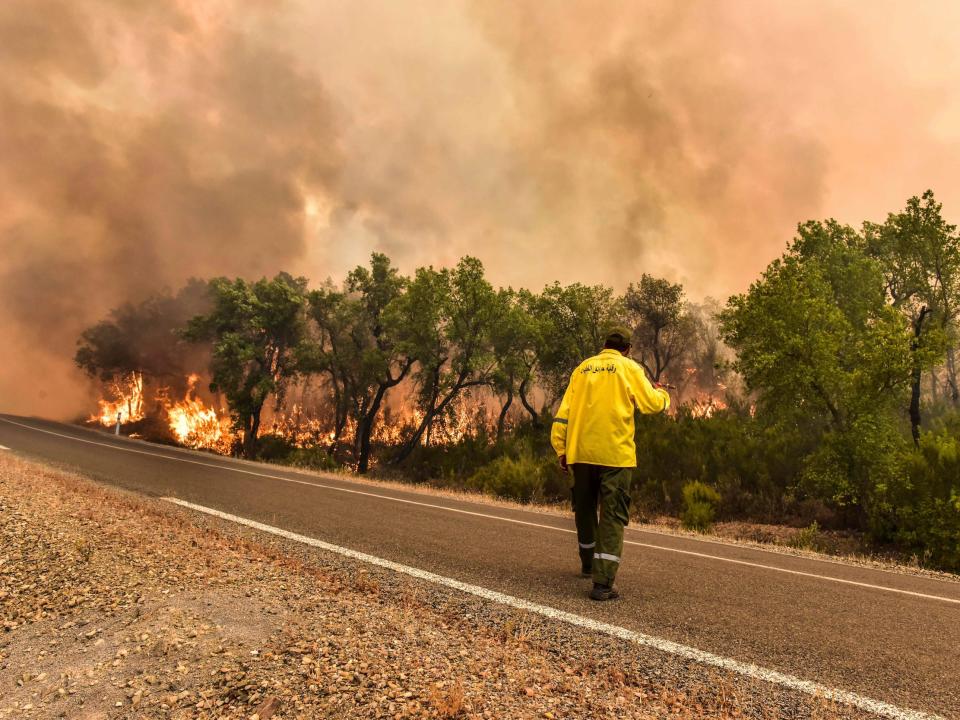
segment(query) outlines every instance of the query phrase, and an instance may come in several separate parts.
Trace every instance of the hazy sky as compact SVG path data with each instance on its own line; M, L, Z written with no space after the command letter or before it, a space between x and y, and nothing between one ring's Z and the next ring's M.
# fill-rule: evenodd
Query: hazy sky
M908 196L933 187L951 219L960 217L960 5L952 2L668 2L543 0L488 2L367 2L363 0L3 0L0 8L0 409L56 414L79 406L84 390L70 364L78 331L117 304L201 274L262 275L288 268L317 280L340 276L375 250L386 251L407 271L426 263L450 264L467 252L481 257L495 282L536 288L553 279L625 285L645 271L683 282L693 298L741 291L784 246L799 220L829 216L855 224L899 208Z

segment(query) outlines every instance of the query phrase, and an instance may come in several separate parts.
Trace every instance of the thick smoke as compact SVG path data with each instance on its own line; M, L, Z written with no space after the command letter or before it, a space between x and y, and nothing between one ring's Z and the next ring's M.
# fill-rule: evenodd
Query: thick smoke
M624 285L646 271L685 283L692 298L740 291L786 243L797 221L828 214L850 223L882 215L931 185L949 210L957 204L960 164L947 161L957 145L959 66L951 29L960 11L952 4L872 4L870 14L849 3L587 2L391 2L279 0L7 0L0 5L0 340L5 354L0 379L0 410L65 416L82 408L85 384L70 363L78 333L117 304L182 284L188 277L219 274L257 276L286 268L320 281L365 260L372 250L386 251L407 271L421 263L451 263L464 253L477 254L498 283L536 287L554 279Z
M295 58L258 39L242 25L257 22L258 12L245 3L244 17L235 19L231 6L157 10L167 3L92 0L30 0L4 3L0 12L0 186L3 202L0 212L0 298L6 361L0 387L3 408L26 412L70 412L84 388L70 362L79 330L125 299L136 301L163 287L176 287L190 276L270 274L297 261L305 252L303 187L333 188L338 166L333 110L319 79Z

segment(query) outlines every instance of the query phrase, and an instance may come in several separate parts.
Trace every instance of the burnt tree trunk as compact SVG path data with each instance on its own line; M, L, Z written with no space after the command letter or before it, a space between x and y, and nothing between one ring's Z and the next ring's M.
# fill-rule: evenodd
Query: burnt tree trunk
M247 418L245 424L242 451L244 458L253 459L255 455L257 440L261 422L262 404L255 408Z
M528 380L525 379L520 385L518 394L521 402L526 411L530 414L533 426L538 429L542 426L540 420L539 414L529 401L526 395L527 390Z
M913 367L911 373L911 398L909 408L909 413L911 425L911 434L916 447L920 446L920 426L922 421L920 407L922 371L920 364L914 359ZM911 343L911 350L915 353L919 349L923 328L923 323L930 310L925 306L922 307L914 324L914 337Z
M500 443L504 435L506 417L513 402L514 394L512 389L508 392L506 400L503 405L499 414L497 425L496 442Z
M369 468L369 460L372 430L382 402L387 386L381 385L378 389L370 408L361 419L357 429L358 451L358 466L357 470L359 474L365 474Z
M958 389L956 365L955 348L951 346L947 349L946 377L950 393L951 402L955 405L960 403L960 391Z
M394 464L401 464L412 452L432 426L435 418L439 416L456 397L462 391L466 388L486 384L482 381L463 382L465 377L461 376L456 383L437 405L435 401L438 396L434 394L433 406L427 413L415 433L407 442L394 460Z

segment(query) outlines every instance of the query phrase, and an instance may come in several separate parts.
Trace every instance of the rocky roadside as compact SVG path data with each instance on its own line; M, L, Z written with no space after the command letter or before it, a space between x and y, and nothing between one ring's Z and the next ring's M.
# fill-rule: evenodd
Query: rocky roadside
M758 718L855 717L848 709L726 674L485 602L171 507L159 501L103 487L87 479L4 454L0 466L0 718L247 718L574 718Z

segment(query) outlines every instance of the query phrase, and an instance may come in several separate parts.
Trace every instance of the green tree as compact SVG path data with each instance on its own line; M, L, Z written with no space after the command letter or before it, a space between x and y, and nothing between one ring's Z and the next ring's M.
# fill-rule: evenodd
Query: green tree
M639 361L653 380L660 381L662 376L671 366L675 366L690 350L696 339L697 325L685 306L683 286L644 273L638 285L630 284L623 299L628 323L634 334L635 354L639 354Z
M491 328L498 311L497 294L485 277L483 265L477 258L465 257L452 269L419 268L405 293L392 303L387 316L401 339L397 349L417 363L413 378L422 419L395 459L401 463L421 441L429 445L431 428L461 392L468 388L489 385L496 365L492 349Z
M522 362L525 366L522 379L517 389L517 394L522 405L529 415L533 426L537 428L542 427L540 414L532 403L531 395L538 383L540 370L546 350L548 339L547 326L540 297L526 289L517 290L516 309L522 316L523 329L522 334L524 341Z
M281 272L273 278L250 282L243 279L216 278L209 282L213 306L209 313L196 316L190 320L184 336L193 341L207 340L212 343L211 376L210 391L223 392L228 403L235 428L243 433L242 452L247 458L255 455L262 410L267 399L273 395L279 407L289 382L300 373L300 361L308 346L306 327L306 278L296 278Z
M547 396L549 405L555 405L562 396L570 375L581 361L595 354L602 348L605 330L612 324L623 322L624 310L622 301L614 295L612 288L599 285L589 286L577 283L566 286L555 283L547 286L537 298L536 315L541 323L538 371L540 383Z
M366 473L370 465L370 440L388 391L402 382L413 367L414 359L403 351L402 324L393 323L387 309L401 298L409 281L391 266L388 256L375 252L370 259L370 268L358 266L347 277L347 296L343 301L347 308L347 325L350 329L344 344L347 348L342 369L351 403L351 410L357 425L355 441L357 457L357 471Z
M914 442L919 448L921 417L921 383L923 370L930 368L946 355L949 334L960 311L960 238L956 233L956 226L945 223L941 213L942 205L936 202L932 191L928 190L920 197L910 197L904 212L890 214L882 225L865 223L865 243L867 251L880 262L884 275L886 292L889 300L909 321L913 336L911 347L913 356L909 413ZM952 351L948 359L948 377L954 402L959 398Z
M773 262L745 294L732 297L720 317L723 338L737 353L736 368L742 375L749 391L755 391L765 416L785 430L802 428L820 448L805 460L808 481L840 505L867 501L889 467L881 465L896 445L897 432L892 416L909 381L913 359L906 324L900 313L886 302L884 276L879 262L864 253L862 238L851 228L832 222L809 222L799 227L798 236L784 256Z
M357 366L362 349L357 347L363 340L354 341L354 335L360 322L360 308L357 302L329 284L308 294L309 315L313 321L313 340L304 350L301 360L301 370L306 374L320 374L326 379L330 394L330 403L333 413L333 445L339 443L351 412L351 396L353 389L353 371Z
M503 400L498 417L496 438L499 443L504 436L506 419L515 399L519 398L535 424L539 420L537 412L533 409L528 397L528 390L535 377L540 337L537 317L529 312L529 307L533 304L530 292L508 289L497 292L497 306L491 326L491 344L496 365L491 378L491 386Z

